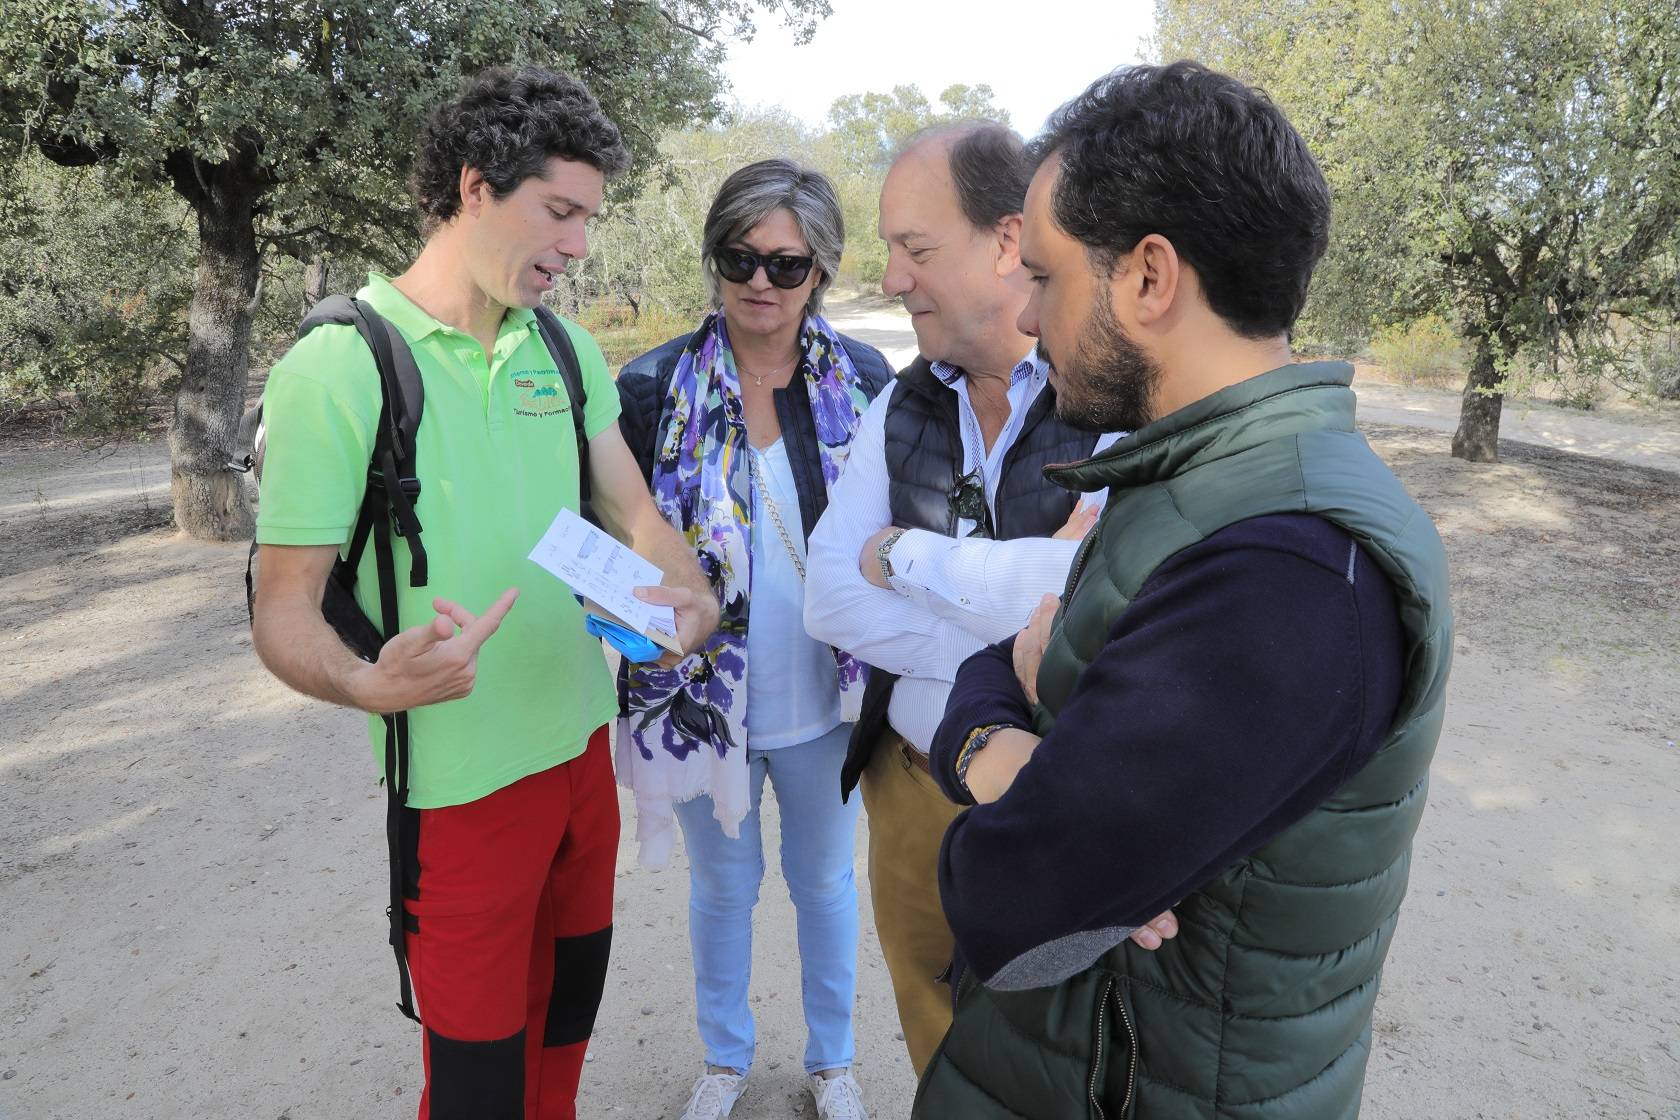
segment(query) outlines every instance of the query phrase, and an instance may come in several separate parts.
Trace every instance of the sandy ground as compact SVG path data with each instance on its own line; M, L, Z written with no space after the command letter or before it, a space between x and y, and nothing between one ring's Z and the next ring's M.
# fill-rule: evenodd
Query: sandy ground
M243 547L186 542L167 530L167 470L157 445L124 445L102 454L0 449L0 1118L259 1118L263 1120L412 1116L420 1080L417 1030L394 1011L393 966L384 944L382 804L357 716L304 701L268 679L252 656L243 607ZM1680 476L1616 460L1672 453L1674 431L1592 457L1508 443L1499 466L1469 466L1447 457L1447 436L1416 419L1419 397L1393 390L1414 426L1370 425L1369 437L1440 524L1452 558L1460 629L1451 701L1406 909L1378 1005L1366 1117L1680 1119L1680 480ZM583 1115L673 1116L696 1070L683 862L656 874L635 867L626 803L614 961L581 1101ZM812 1116L801 1082L799 987L791 905L774 870L762 890L752 992L761 1036L758 1064L737 1118ZM864 893L858 1005L859 1074L876 1117L904 1117L914 1091ZM901 352L902 328L858 315L847 326Z

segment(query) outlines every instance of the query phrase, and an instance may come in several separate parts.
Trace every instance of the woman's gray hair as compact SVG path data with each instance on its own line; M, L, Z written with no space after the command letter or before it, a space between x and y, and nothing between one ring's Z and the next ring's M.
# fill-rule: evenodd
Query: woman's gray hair
M720 279L713 260L714 251L742 237L778 209L787 209L793 216L821 274L805 306L807 315L820 314L825 293L838 273L844 242L844 228L841 207L832 182L823 174L786 159L769 159L750 164L731 174L721 186L705 220L701 245L702 265L713 307L721 307Z

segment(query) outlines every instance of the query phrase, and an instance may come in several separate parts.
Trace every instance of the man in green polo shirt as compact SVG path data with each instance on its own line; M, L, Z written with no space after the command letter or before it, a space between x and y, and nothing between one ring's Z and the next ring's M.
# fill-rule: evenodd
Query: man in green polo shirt
M373 355L351 325L315 328L275 366L263 399L267 433L254 618L256 651L277 678L308 695L369 712L376 746L384 744L380 713L408 711L411 764L403 838L411 857L405 953L426 1035L421 1118L569 1118L606 970L619 816L605 731L617 701L601 652L568 588L526 558L558 511L579 508L579 457L571 401L531 311L571 261L586 255L585 222L600 208L605 180L628 164L618 131L580 82L544 69L488 71L433 114L423 134L414 177L427 240L414 264L394 280L375 274L357 295L394 326L412 350L426 393L415 449L429 578L422 589L397 580L401 630L369 664L345 647L320 614L322 588L358 517L382 395ZM675 609L681 645L694 650L717 625L717 603L686 542L658 513L616 425L619 398L597 344L570 322L565 326L582 368L592 507L605 527L663 570L666 585L638 593ZM365 551L356 595L370 618L381 617L372 550ZM396 570L408 572L407 541L395 537Z

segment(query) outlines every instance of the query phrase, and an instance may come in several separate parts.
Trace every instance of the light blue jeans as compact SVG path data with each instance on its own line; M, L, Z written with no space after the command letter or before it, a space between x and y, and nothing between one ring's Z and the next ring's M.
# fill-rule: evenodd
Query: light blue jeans
M690 866L689 925L694 964L698 1028L708 1063L746 1073L754 1058L755 1028L748 1002L752 940L752 917L765 867L762 845L760 804L766 775L773 785L780 815L782 871L796 910L804 1013L808 1034L803 1063L807 1072L851 1066L854 1052L853 1021L859 918L853 867L855 835L861 797L840 800L839 775L852 725L843 723L831 732L802 744L766 751L748 750L751 810L741 823L739 839L728 839L713 815L713 800L704 796L673 806L685 839Z

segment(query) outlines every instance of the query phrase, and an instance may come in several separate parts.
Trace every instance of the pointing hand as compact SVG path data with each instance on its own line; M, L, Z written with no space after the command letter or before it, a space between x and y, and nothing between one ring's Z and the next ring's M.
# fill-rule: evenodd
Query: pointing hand
M464 697L472 691L476 677L476 659L482 646L497 630L518 596L518 590L509 588L478 617L459 604L440 597L432 601L436 616L426 623L402 631L383 645L377 662L364 667L347 684L358 708L379 713L402 711Z

